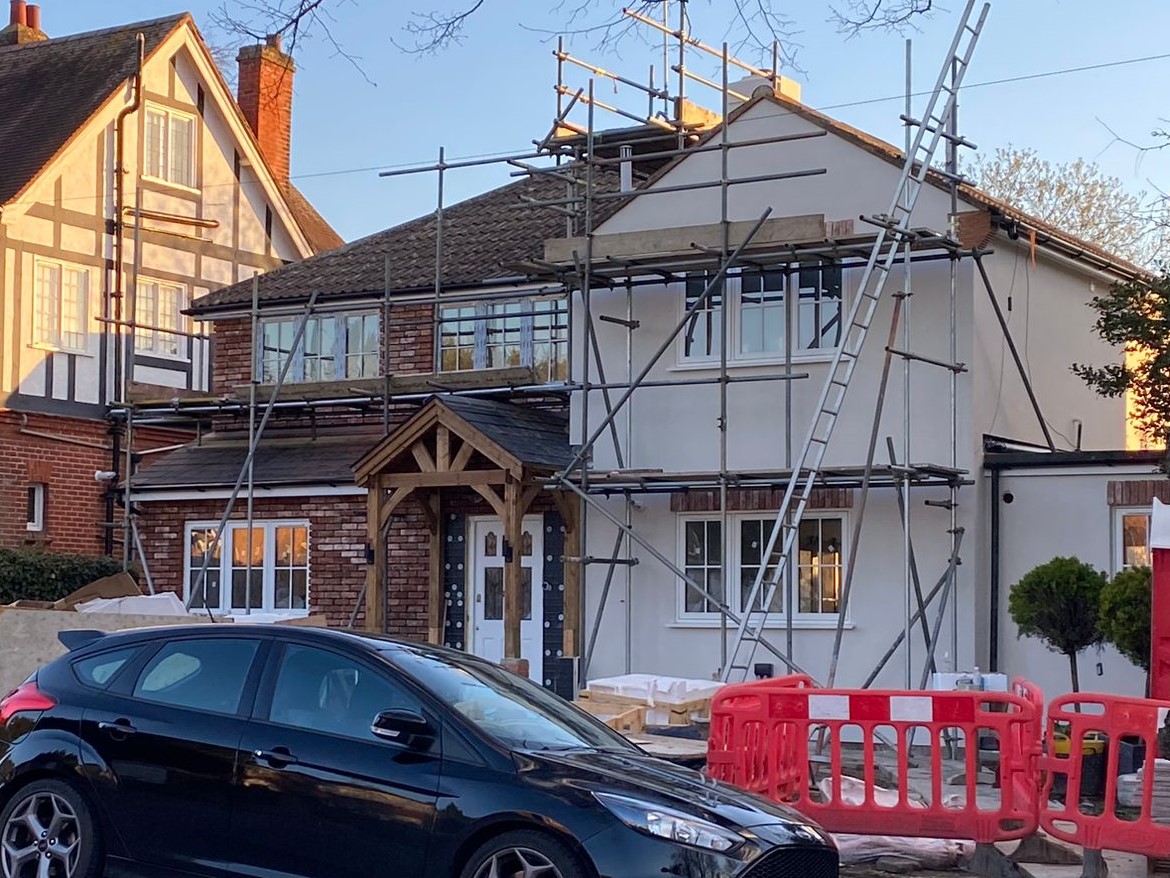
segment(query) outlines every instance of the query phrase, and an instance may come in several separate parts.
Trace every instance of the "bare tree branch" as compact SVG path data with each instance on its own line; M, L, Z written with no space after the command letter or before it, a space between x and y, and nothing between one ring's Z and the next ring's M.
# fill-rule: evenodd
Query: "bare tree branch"
M410 19L403 29L412 39L414 45L404 45L391 38L391 42L402 51L411 54L423 54L434 53L450 46L461 43L464 37L464 28L468 19L484 6L485 0L475 0L471 5L455 11L439 12L413 12Z
M930 15L934 9L933 0L845 0L845 2L831 7L830 21L836 24L839 32L853 36L867 30L891 30L898 31L913 25L916 18Z

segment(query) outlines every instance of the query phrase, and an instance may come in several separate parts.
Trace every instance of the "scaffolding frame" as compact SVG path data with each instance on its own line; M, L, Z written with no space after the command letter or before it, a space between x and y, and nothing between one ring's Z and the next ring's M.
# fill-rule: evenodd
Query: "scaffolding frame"
M627 16L659 32L677 44L678 60L656 85L653 65L647 86L574 56L557 44L557 110L550 132L530 150L490 158L448 161L442 147L436 163L381 173L382 178L436 172L437 188L434 283L430 290L392 291L388 266L381 300L383 356L396 306L434 304L437 313L424 320L438 326L440 305L558 295L567 297L567 343L571 380L508 387L515 395L576 394L582 410L573 461L545 486L571 494L617 530L611 551L596 558L589 553L588 514L581 516L581 554L562 560L582 567L581 618L585 619L587 566L607 565L600 602L578 671L578 682L585 683L617 568L626 574L626 664L629 671L632 636L631 576L639 547L719 610L722 679L751 663L736 665L735 655L745 638L776 540L782 537L786 559L799 529L801 508L791 508L796 487L848 487L862 490L841 602L829 682L835 673L867 493L872 488L894 490L902 520L906 611L904 628L866 683L868 687L904 643L907 687L911 680L912 628L920 623L926 654L920 686L925 686L950 603L952 660L957 663L957 569L963 534L957 519L959 490L974 483L958 465L957 446L957 346L956 315L957 263L973 256L1045 434L1047 428L981 260L986 251L964 249L954 226L944 231L909 226L913 203L902 186L909 177L922 186L931 177L949 182L952 222L958 209L957 148L972 145L957 133L957 92L990 4L984 3L975 27L969 24L977 0L968 0L949 53L949 84L943 70L922 121L911 117L910 44L907 40L904 174L889 212L865 218L877 231L799 244L754 246L753 239L772 211L766 210L739 241L732 241L728 194L733 186L804 178L827 173L821 167L732 179L729 160L732 150L825 136L826 131L731 142L729 136L730 99L749 99L733 89L728 72L735 67L780 88L778 45L769 70L748 64L690 37L681 10L677 29L627 10ZM811 377L794 369L791 320L786 320L783 366L764 375L732 375L727 372L731 325L725 278L732 269L794 264L822 256L849 266L902 265L906 282L895 301L866 465L808 467L805 455L793 460L793 382ZM582 238L570 261L524 260L508 266L522 274L521 286L495 290L443 289L444 190L448 171L491 165L510 165L514 176L544 176L565 183L563 199L517 201L517 209L546 210L565 216L566 236ZM749 598L739 611L696 581L633 526L634 496L692 490L718 490L723 540L728 540L729 491L749 487L783 489L786 495ZM624 445L616 421L639 388L688 386L719 385L719 461L710 471L681 473L627 468L633 444L633 416L626 417ZM722 238L720 248L692 245L689 251L621 258L594 251L597 206L651 195L719 188ZM248 455L213 538L220 540L245 481L251 521L252 462L270 416L275 412L382 407L384 432L390 432L390 408L422 402L433 393L393 393L388 374L382 391L357 390L331 399L280 399L291 356L260 410L255 356L249 400L180 400L144 405L126 403L119 409L131 423L201 422L215 415L248 413ZM784 465L769 471L733 471L728 464L728 389L733 383L777 382L784 388ZM951 453L949 463L911 463L911 362L945 368L950 374ZM950 263L950 361L911 352L911 268L915 263L944 259ZM698 269L711 278L647 364L635 375L635 289L677 281ZM909 516L911 489L946 488L950 543L947 568L929 593L921 590ZM717 294L722 321L717 376L651 380L654 367ZM642 189L625 185L634 161L667 160L703 152L720 154L720 180ZM592 307L594 289L626 290L626 317L597 316L627 329L624 381L606 374ZM901 463L888 436L889 464L874 463L886 386L894 357L903 359L904 438ZM793 671L807 673L793 657L794 576L781 565L759 607L769 607L782 577L785 596L785 648L769 642L761 627L750 648L762 647ZM687 117L686 83L712 88L719 95L718 137L703 141L704 125ZM596 99L595 82L600 78L635 89L647 99L647 113L636 113ZM688 49L718 58L722 70L719 84L687 69ZM598 155L598 111L639 123L625 134L606 130L605 151ZM592 448L608 434L619 468L603 473L592 469ZM649 128L676 139L674 148L637 152ZM617 166L624 184L616 191L599 185L597 172ZM588 85L573 89L564 78L568 66L589 72ZM211 555L208 550L188 603L202 592ZM935 143L947 143L946 169L931 165ZM316 293L303 308L294 348L316 303ZM597 393L605 413L597 426L589 418ZM969 49L961 61L956 49L965 32L971 32ZM451 392L498 395L500 387ZM605 502L613 496L624 501L620 515ZM933 143L925 157L916 145L929 135ZM946 109L938 116L932 110L943 92ZM729 624L735 626L735 648L728 650ZM251 314L254 331L259 307L254 294ZM668 72L677 74L676 92L670 92ZM584 109L584 125L569 118ZM933 625L927 610L939 600ZM828 373L832 385L839 356ZM133 500L127 479L127 510ZM894 347L900 326L903 346Z

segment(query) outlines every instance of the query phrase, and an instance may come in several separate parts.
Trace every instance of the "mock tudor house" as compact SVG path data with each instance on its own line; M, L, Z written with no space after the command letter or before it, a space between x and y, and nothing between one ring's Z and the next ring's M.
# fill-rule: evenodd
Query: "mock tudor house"
M883 210L898 183L902 152L766 87L689 141L697 148L663 159L664 138L651 127L604 133L592 142L607 163L596 168L589 322L575 264L584 250L580 220L539 204L563 205L569 167L534 175L353 243L198 297L190 313L215 327L212 392L205 399L141 408L142 418L186 417L208 426L200 439L134 475L132 500L156 583L210 609L230 613L307 614L511 660L557 692L571 694L578 679L632 671L712 678L727 660L728 628L718 604L742 615L787 479L785 453L804 436L875 234L857 219ZM963 184L955 214L946 178L931 174L913 215L913 228L937 232L920 238L901 296L913 295L913 320L904 338L912 360L910 436L905 436L902 380L890 381L881 435L911 452L905 517L890 479L871 492L860 544L850 545L894 294L881 299L874 321L879 338L864 348L817 486L799 529L797 552L764 622L771 637L791 636L791 660L819 675L828 666L850 557L859 571L845 621L839 685L860 685L905 620L902 524L908 517L922 579L954 568L954 587L937 657L939 666L1023 671L1053 693L1067 687L1065 663L1033 642L1015 640L1005 611L1010 583L1057 551L1076 551L1100 567L1140 562L1140 508L1154 492L1154 455L1086 449L1125 449L1126 403L1096 396L1068 370L1071 362L1107 362L1119 355L1092 333L1091 294L1143 271ZM220 543L213 536L247 460L252 395L275 402L252 463L251 490L234 504ZM741 253L716 297L703 304L724 227ZM1112 691L1138 690L1141 677L1110 651L1098 659ZM616 397L644 371L646 377L611 424L604 420L608 387ZM584 452L588 479L576 471L573 491L557 478ZM903 670L898 658L875 681L898 686ZM954 457L948 400L950 373L956 374ZM1008 334L1023 352L1024 379L1011 365ZM724 174L745 183L727 188L724 216L718 183ZM739 144L721 169L720 137ZM949 560L957 530L963 530L961 563ZM634 545L617 532L623 521L642 538ZM803 177L770 171L821 168Z
M149 387L158 394L207 393L213 354L206 328L185 314L191 301L217 288L336 246L342 242L289 180L289 133L293 64L276 43L245 48L240 54L240 103L236 102L188 13L67 36L49 36L39 7L12 0L9 24L0 31L0 448L0 546L38 545L57 551L114 554L122 534L115 496L126 441L123 421L106 417L111 408ZM132 441L143 454L190 440L191 432L143 425Z

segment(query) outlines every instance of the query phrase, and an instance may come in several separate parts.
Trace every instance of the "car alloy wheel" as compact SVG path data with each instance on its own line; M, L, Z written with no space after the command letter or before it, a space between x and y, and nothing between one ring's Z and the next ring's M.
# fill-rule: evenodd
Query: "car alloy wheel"
M5 878L74 878L82 852L82 840L79 820L72 806L61 796L49 791L39 791L27 796L12 810L4 827L0 855Z
M532 849L516 847L498 851L484 861L475 874L475 878L562 878L560 871L546 856Z

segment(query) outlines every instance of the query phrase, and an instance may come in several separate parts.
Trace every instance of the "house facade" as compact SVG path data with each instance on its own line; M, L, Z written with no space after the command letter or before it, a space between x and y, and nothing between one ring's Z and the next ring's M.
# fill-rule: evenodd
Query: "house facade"
M57 551L120 554L121 518L117 497L127 441L148 457L191 438L184 425L143 424L129 440L123 418L107 416L130 398L207 394L214 355L207 328L184 313L192 300L206 292L340 244L340 240L289 181L287 128L292 82L292 62L275 45L245 49L240 58L241 103L237 104L188 14L53 38L43 31L39 8L15 1L0 40L0 283L4 298L0 319L0 546L38 545ZM272 92L273 70L284 71L283 91ZM283 124L283 141L263 126Z
M720 152L701 148L669 161L631 159L635 192L610 163L595 175L594 254L598 268L586 320L583 292L569 276L584 244L579 216L567 229L563 213L530 205L564 199L564 179L538 174L445 209L433 214L260 277L254 335L251 284L234 285L195 300L191 313L215 326L213 400L169 407L209 426L201 439L135 475L134 500L156 581L202 606L236 614L325 612L331 621L525 661L530 676L567 693L578 679L634 671L711 678L725 665L734 628L721 619L718 601L740 615L789 477L788 463L803 440L875 233L861 219L887 207L899 178L899 151L777 94L757 94L725 119L729 178L753 181L730 187L723 215ZM825 459L826 474L800 526L794 560L767 618L767 633L798 666L823 679L830 662L847 567L857 565L837 683L859 686L906 621L905 518L924 591L948 570L958 529L962 542L936 658L941 670L997 667L1062 692L1062 682L1034 649L1009 647L1002 591L1059 540L1010 549L992 543L992 507L1005 501L991 481L987 436L1004 436L1029 449L1049 435L1070 452L1125 447L1125 405L1096 396L1068 371L1072 362L1106 362L1117 356L1092 332L1091 295L1138 270L964 185L956 214L943 181L933 179L922 191L911 225L934 232L916 244L910 269L880 303ZM859 543L852 545L887 338L896 301L903 310L897 342L913 355L906 398L899 355L878 432L885 477L869 492ZM772 214L731 268L717 298L684 321L721 262L707 242L729 221L733 247L767 208ZM252 465L252 490L238 495L220 542L213 537L246 461L250 394L275 403ZM1110 486L1097 473L1093 509L1054 507L1047 518L1077 546L1085 528L1108 528ZM886 439L913 473L904 519L886 452ZM1017 373L987 285L1001 308L1029 380ZM906 655L897 649L876 684L901 685ZM1129 460L1111 479L1149 481L1145 462ZM609 425L605 408L645 371L645 377ZM571 478L576 491L560 481L592 434L600 436ZM1118 691L1132 688L1133 670L1111 655ZM824 169L800 178L764 180L776 169ZM611 155L642 130L601 139ZM926 650L917 630L909 651L919 669ZM783 674L783 662L757 649L754 659ZM637 531L642 543L621 539L615 521ZM706 588L691 588L662 559ZM696 147L725 135L717 125Z

